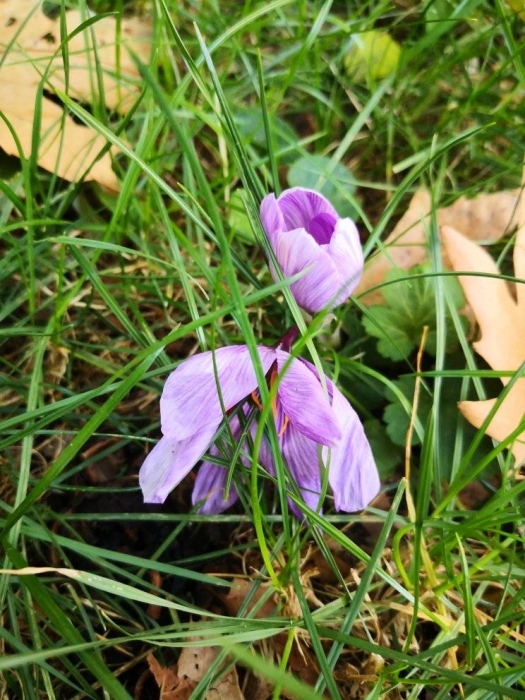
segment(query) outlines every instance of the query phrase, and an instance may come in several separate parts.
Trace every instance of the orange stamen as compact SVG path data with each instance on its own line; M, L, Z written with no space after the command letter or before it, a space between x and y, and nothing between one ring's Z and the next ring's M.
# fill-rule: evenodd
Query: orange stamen
M278 376L277 367L274 365L271 370L269 380L269 388L271 389ZM262 412L263 406L258 395L257 390L253 390L250 395L255 404ZM287 428L290 421L288 416L284 414L284 421L282 426L278 434L278 437L281 437ZM277 417L277 396L275 396L272 401L271 408L272 406L272 412L275 420Z
M255 390L250 393L251 397L256 405L261 411L263 410L263 406L258 398L256 390Z
M289 418L286 414L284 417L284 422L282 427L278 434L279 439L282 436L286 429L289 423Z

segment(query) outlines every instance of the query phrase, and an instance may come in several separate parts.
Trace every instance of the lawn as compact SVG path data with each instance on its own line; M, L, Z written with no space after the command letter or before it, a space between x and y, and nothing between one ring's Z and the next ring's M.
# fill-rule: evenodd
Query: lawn
M525 697L525 199L522 195L525 145L525 6L522 0L248 1L99 0L46 3L4 0L0 14L0 699L321 700L487 700ZM330 302L310 303L326 280L315 264L293 267L306 248L283 257L259 205L293 187L316 190L332 204L348 232L355 221L365 261L346 293ZM151 455L163 433L171 449L200 435L204 446L177 478ZM190 375L175 415L161 392L185 372ZM331 444L325 421L351 421ZM308 442L297 436L295 420L307 424ZM219 507L205 506L219 482ZM369 445L375 466L363 457Z

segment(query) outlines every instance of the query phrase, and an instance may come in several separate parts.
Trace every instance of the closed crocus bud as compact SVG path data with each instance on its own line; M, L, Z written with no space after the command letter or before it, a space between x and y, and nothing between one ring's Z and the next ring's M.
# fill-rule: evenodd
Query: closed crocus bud
M273 193L266 196L261 203L260 215L263 226L285 278L291 277L302 271L307 270L300 279L291 284L290 288L299 306L310 313L315 313L323 309L335 307L345 301L356 287L362 274L364 258L357 228L351 219L339 217L335 209L325 197L312 190L297 187L285 190L277 199ZM272 275L277 279L277 275L271 264Z

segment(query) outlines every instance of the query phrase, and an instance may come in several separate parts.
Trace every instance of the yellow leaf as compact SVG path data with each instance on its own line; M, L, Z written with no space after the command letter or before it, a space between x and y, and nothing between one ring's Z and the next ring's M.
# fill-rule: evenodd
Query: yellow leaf
M507 282L499 277L487 276L500 274L497 266L486 250L451 227L443 226L441 236L453 269L459 273L458 277L480 329L480 339L473 344L476 350L494 370L516 372L525 360L525 195L520 198L516 211L518 227L514 250L514 263L515 277L521 281L513 291ZM497 409L487 429L488 435L502 442L514 431L518 429L525 416L525 378L520 378L514 384ZM495 405L495 398L484 401L461 401L459 407L463 414L475 427L479 428ZM513 442L511 448L518 466L525 461L525 429ZM504 386L510 381L510 377L501 377ZM462 272L472 273L466 277Z
M43 168L69 181L77 182L88 168L87 180L94 180L112 190L118 190L118 183L111 167L111 160L108 154L96 161L97 156L106 145L106 141L92 130L77 124L57 105L44 98L41 117L41 136L39 145L38 164ZM27 159L30 155L31 149L36 90L16 81L17 68L13 67L9 76L14 82L7 80L4 71L0 71L0 102L4 114L13 128L21 145L22 153L19 153L16 143L5 121L0 120L0 146L10 155L22 156ZM17 100L11 98L16 89Z
M516 14L525 22L525 0L507 0L507 3Z
M498 408L486 431L489 436L499 441L505 440L519 425L521 416L525 415L525 379L518 379ZM479 429L496 403L496 398L483 401L465 401L459 402L458 407L465 418L475 427ZM518 466L525 462L525 430L515 440L512 446L512 451Z
M37 89L45 73L45 91L66 90L66 77L60 49L60 20L47 18L42 11L42 4L31 0L4 0L0 5L0 108L4 118L0 123L0 147L9 154L28 158L31 152L34 117L37 102ZM130 47L144 61L148 61L150 50L150 27L136 19L121 19L119 36L115 17L105 17L68 40L68 95L73 98L125 112L139 94L138 73L126 47ZM70 181L77 181L87 172L85 180L94 180L113 190L118 190L118 182L113 172L109 152L97 160L98 155L106 144L106 140L90 128L75 123L62 108L44 94L41 104L40 140L37 161L40 166ZM74 10L65 13L67 33L71 34L87 17ZM20 142L20 152L6 122L11 125ZM101 86L97 80L97 68L102 72Z
M525 359L525 307L520 308L511 293L508 283L499 277L488 277L480 275L499 275L498 267L486 250L450 227L442 227L441 236L454 270L458 272L475 273L471 276L459 276L459 280L479 326L482 337L473 345L476 350L494 370L516 370ZM503 384L509 381L508 377L502 378Z
M367 306L384 303L381 289L368 290L382 283L387 272L393 268L408 269L428 259L428 242L431 219L430 215L432 204L430 194L425 190L419 190L413 197L406 212L384 242L384 250L375 255L368 264L355 294L362 295L360 301ZM515 228L517 221L517 206L520 190L513 190L487 194L482 194L472 198L461 197L449 207L438 209L435 215L438 227L449 226L465 233L470 239L489 242L497 240ZM443 262L446 267L451 267L446 257Z

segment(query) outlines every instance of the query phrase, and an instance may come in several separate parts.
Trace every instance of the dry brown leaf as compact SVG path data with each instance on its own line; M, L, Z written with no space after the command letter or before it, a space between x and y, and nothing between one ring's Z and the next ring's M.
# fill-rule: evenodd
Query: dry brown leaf
M458 272L480 273L480 275L462 276L458 278L480 328L481 338L473 344L475 349L493 369L500 371L516 371L525 360L525 284L517 284L515 298L507 282L501 278L480 276L484 274L498 275L499 271L494 261L484 249L451 227L444 226L441 232L442 239L454 270ZM505 440L519 425L525 415L525 378L520 378L514 384L497 410L486 431L490 436L499 441ZM515 277L525 281L525 196L521 199L518 212L519 224L514 250L514 263ZM463 414L476 428L480 427L496 403L496 398L483 401L461 401L459 407ZM512 449L518 466L525 461L525 430L513 442ZM510 377L501 377L504 386L510 381Z
M149 668L156 681L160 691L159 700L181 700L181 694L176 692L179 685L179 679L178 675L172 667L162 667L153 654L149 654L147 660ZM193 688L196 686L193 683Z
M273 693L274 684L263 677L254 673L246 674L243 686L244 696L250 700L270 700Z
M238 577L233 577L232 584L226 595L220 596L229 615L236 617L247 596L252 591L253 582L249 580ZM255 615L256 618L261 618L270 617L275 614L276 602L271 596L262 605ZM258 604L268 587L268 584L262 584L258 589L252 599L251 609Z
M499 272L493 260L475 241L493 242L518 227L514 252L515 278L525 280L525 198L520 189L489 194L483 194L471 199L462 196L451 206L437 210L436 218L443 244L443 265L456 271L480 273L479 276L459 276L469 306L481 330L481 339L473 346L495 370L516 371L525 359L525 284L517 284L514 297L504 280L481 276L486 273L498 276ZM407 211L385 241L385 250L376 255L367 267L355 294L362 294L361 301L366 305L385 303L380 289L369 290L383 282L386 274L392 268L408 269L425 261L428 256L428 233L430 224L431 199L428 191L419 191L414 195ZM518 428L525 414L525 378L517 380L498 409L487 430L488 434L501 441ZM476 428L480 427L496 403L496 398L485 401L466 401L459 404L462 413ZM513 443L512 450L518 465L525 460L525 430ZM503 384L507 384L510 378L502 378Z
M178 672L179 678L188 680L198 683L203 677L218 655L220 650L215 647L185 647L182 651L178 663ZM212 684L206 693L205 700L245 700L240 688L236 669L234 665L229 671Z
M425 261L428 257L428 233L430 225L431 198L427 191L421 190L414 195L406 212L384 242L386 250L376 254L367 266L355 294L362 294L360 301L367 306L384 303L380 288L366 293L370 289L382 283L387 272L393 268L408 269ZM438 227L450 226L465 233L469 238L479 241L495 241L514 229L517 224L516 210L521 190L514 190L480 195L471 199L462 196L451 206L437 210L436 215ZM445 267L450 267L449 261L445 257L444 261Z
M33 122L38 88L43 75L47 70L46 91L64 90L66 82L61 52L56 53L60 45L60 18L50 19L42 13L42 3L31 0L4 0L0 4L0 101L1 111L16 133L20 143L23 156L28 159L31 151ZM121 37L117 33L117 23L114 17L105 17L68 41L69 62L68 81L68 93L70 97L91 103L102 102L109 108L126 112L138 94L137 70L126 48L128 45L146 63L150 57L150 28L138 19L121 19ZM78 181L89 168L86 180L94 180L114 191L118 189L118 182L113 172L109 153L94 161L106 144L106 140L89 128L75 123L60 107L44 95L41 106L41 141L37 160L39 165L70 181ZM5 121L0 119L0 147L10 155L20 156L19 149ZM87 18L73 9L65 14L68 35ZM102 70L102 89L99 93L95 67Z
M288 668L299 678L304 682L311 685L315 684L319 672L314 654L310 650L308 645L298 634L288 659ZM223 602L227 611L232 617L236 616L247 595L251 592L252 584L249 580L235 577L232 581L232 586L227 595L222 597ZM284 603L283 614L293 616L300 616L302 612L296 600L296 594L291 586L280 595L280 603ZM287 643L288 637L287 632L282 632L266 641L265 655L280 657ZM277 594L264 601L255 615L256 618L271 617L276 616ZM312 574L307 572L300 575L304 593L309 600L313 592L310 579ZM253 597L253 608L257 605L267 591L269 584L262 584ZM262 694L267 690L262 679L258 684L259 693ZM285 691L281 691L284 697L295 697L295 695L290 695Z
M214 647L184 647L175 667L162 667L152 654L148 656L148 664L160 690L159 700L188 700L199 682L204 676L217 657L220 650ZM234 666L210 686L205 696L205 700L245 700L240 690L236 668Z

